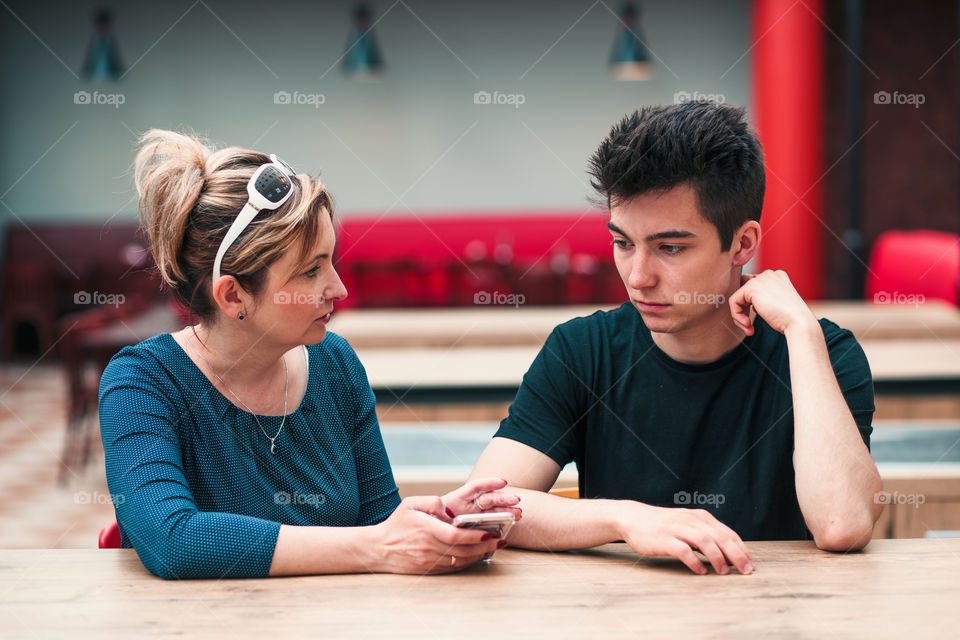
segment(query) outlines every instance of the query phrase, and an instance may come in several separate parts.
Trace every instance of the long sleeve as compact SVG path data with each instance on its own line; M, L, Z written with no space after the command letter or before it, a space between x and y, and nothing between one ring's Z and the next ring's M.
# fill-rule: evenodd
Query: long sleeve
M346 341L340 338L337 349L340 353L352 385L354 404L353 414L356 424L353 436L352 446L358 480L360 497L358 525L363 526L379 523L388 517L401 502L380 430L375 408L375 397L361 363Z
M101 381L99 409L108 485L115 498L115 507L123 538L135 548L144 566L153 573L165 579L243 577L262 577L267 576L280 527L280 523L254 517L222 512L205 512L198 509L184 471L177 427L183 416L140 356L121 352L108 366Z

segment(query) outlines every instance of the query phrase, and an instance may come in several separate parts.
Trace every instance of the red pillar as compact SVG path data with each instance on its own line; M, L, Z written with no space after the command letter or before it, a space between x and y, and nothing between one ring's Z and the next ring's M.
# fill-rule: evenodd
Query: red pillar
M763 231L760 250L760 267L785 270L801 296L807 299L820 299L823 290L822 257L823 218L821 178L825 169L823 155L823 115L824 105L822 0L753 0L751 43L755 43L752 53L752 79L755 123L764 149L766 165L766 194L761 223Z

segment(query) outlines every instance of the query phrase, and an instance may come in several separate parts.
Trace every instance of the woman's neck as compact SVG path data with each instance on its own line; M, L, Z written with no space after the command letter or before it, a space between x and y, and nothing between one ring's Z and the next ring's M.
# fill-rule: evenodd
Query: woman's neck
M228 327L208 326L201 324L183 329L183 336L187 343L213 371L213 373L233 389L255 389L270 385L283 365L281 360L287 348L269 343L262 337L258 339L253 338L245 332Z

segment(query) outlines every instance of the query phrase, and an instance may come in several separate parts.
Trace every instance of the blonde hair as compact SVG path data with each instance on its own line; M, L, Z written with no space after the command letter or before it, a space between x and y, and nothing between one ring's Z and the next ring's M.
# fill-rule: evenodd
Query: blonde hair
M214 151L196 135L153 129L141 136L134 166L135 185L139 194L139 213L141 226L149 238L153 258L162 280L171 287L177 299L195 315L205 320L214 320L216 308L210 290L214 260L221 241L248 198L246 187L251 176L260 165L270 162L269 155L236 146ZM265 285L268 267L302 238L296 268L305 268L314 239L320 231L320 214L333 215L331 199L320 180L298 173L293 179L294 193L279 209L262 211L227 250L221 266L222 273L234 276L242 288L256 297Z

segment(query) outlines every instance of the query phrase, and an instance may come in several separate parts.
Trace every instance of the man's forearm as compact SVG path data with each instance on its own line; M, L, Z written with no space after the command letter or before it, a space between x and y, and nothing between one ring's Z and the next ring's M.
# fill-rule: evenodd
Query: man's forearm
M794 461L797 497L806 522L820 547L837 550L861 548L869 541L873 526L882 508L875 500L875 494L883 488L876 466L863 443L856 425L837 382L819 323L787 331L795 424L795 440Z
M619 527L619 514L637 504L626 501L598 499L576 500L552 495L539 491L508 486L505 490L520 496L523 510L523 518L512 529L508 536L508 545L528 549L556 551L586 548L622 539Z

